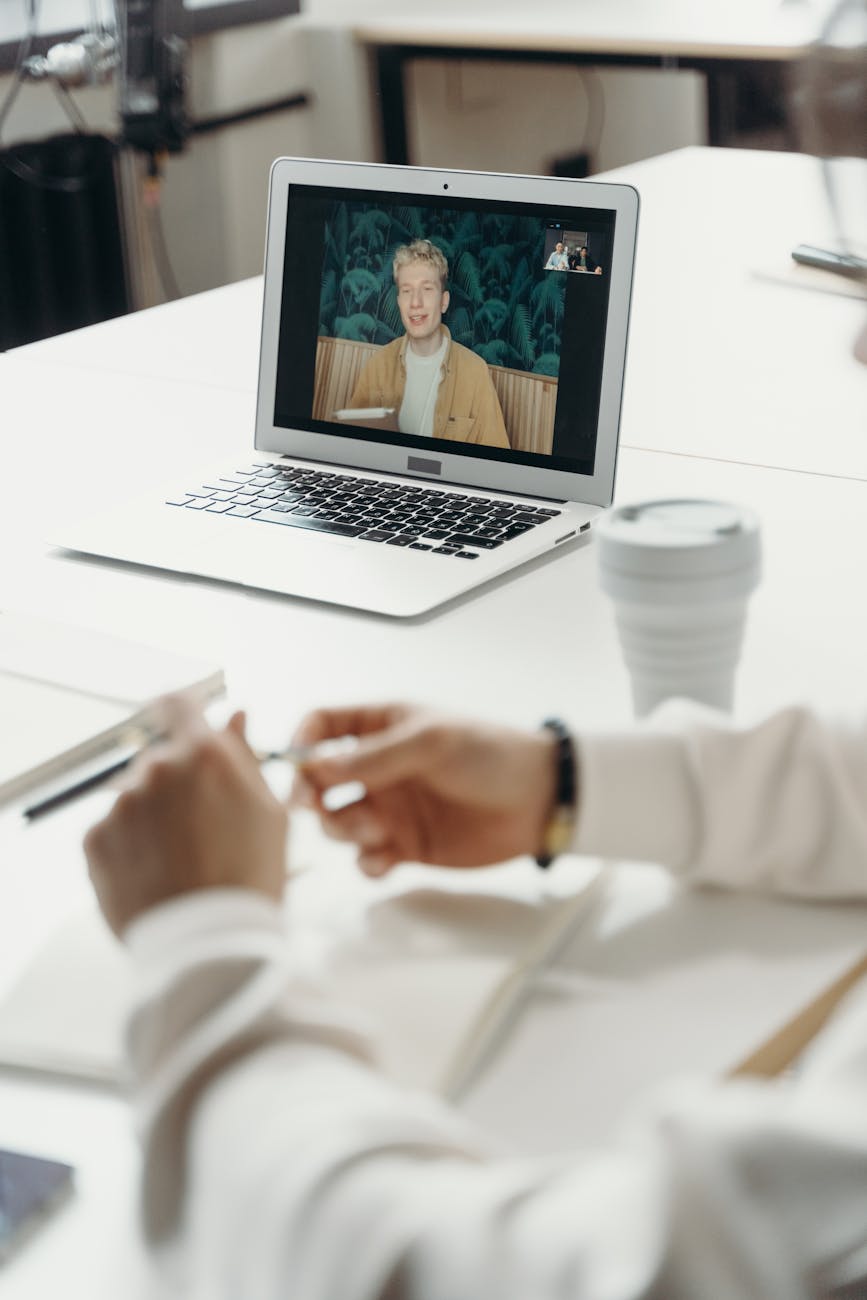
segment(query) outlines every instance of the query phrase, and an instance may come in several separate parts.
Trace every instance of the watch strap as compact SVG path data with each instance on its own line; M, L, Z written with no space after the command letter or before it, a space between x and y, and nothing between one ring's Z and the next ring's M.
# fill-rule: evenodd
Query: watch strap
M541 869L549 868L555 857L567 850L573 837L577 806L577 764L574 742L570 731L560 719L548 718L542 724L543 729L550 730L556 739L556 776L555 805L544 832L542 850L536 857L536 863Z

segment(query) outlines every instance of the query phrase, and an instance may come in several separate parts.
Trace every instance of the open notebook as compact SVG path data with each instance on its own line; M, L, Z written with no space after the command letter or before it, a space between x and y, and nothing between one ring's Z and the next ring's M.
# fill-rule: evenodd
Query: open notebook
M540 873L524 861L485 872L442 872L409 866L383 882L367 882L355 871L341 846L315 847L315 870L303 842L294 849L300 873L290 886L289 939L316 965L332 992L366 1014L378 1034L382 1067L396 1080L456 1099L466 1095L468 1110L521 1150L561 1149L564 1141L596 1140L612 1128L636 1095L675 1073L729 1073L864 958L863 919L859 908L813 906L704 891L682 891L658 868L563 859L554 873ZM121 1076L121 1030L129 981L123 953L93 909L64 925L0 1002L0 1063L115 1083ZM545 1116L525 1103L544 1076ZM492 1089L503 1085L516 1104L493 1103Z
M581 864L565 897L549 894L545 879L522 863L495 869L473 882L471 873L443 873L423 868L406 868L381 884L370 883L355 870L342 846L321 842L298 815L292 855L297 877L290 882L289 941L328 990L367 1014L385 1071L404 1084L457 1094L478 1065L474 1032L516 1007L521 990L511 977L523 960L539 967L554 952L590 900L599 871L595 863ZM48 1072L111 1084L122 1081L122 1031L131 985L126 956L93 904L61 923L0 1000L0 1066Z

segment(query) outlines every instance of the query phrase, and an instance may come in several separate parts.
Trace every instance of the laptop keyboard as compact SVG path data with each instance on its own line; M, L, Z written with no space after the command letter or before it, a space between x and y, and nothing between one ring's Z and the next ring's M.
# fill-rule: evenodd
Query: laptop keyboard
M492 550L561 514L561 510L514 503L493 498L453 493L407 483L375 480L329 471L256 463L245 469L220 477L167 500L169 505L282 526L293 527L464 559L476 559L482 552Z

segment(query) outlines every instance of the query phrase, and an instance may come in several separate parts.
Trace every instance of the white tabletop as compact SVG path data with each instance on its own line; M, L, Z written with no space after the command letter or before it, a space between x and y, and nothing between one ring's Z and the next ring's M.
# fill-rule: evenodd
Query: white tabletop
M522 0L502 0L497 5L468 4L460 0L442 0L418 13L392 0L367 5L361 22L350 8L344 20L354 21L356 38L374 44L559 51L728 58L791 59L813 36L822 6L806 3L782 3L778 0L739 0L726 4L713 0L700 4L685 0L658 5L642 0L628 0L614 5L606 0L583 0L579 6L569 0L548 0L531 7Z
M606 178L629 180L640 192L639 238L621 444L809 472L867 478L867 376L852 354L853 341L864 322L865 305L834 291L840 286L829 276L830 293L802 288L790 253L800 243L829 246L834 236L818 161L798 155L693 148L609 173Z
M596 584L594 548L585 543L535 563L427 618L401 622L50 552L40 543L52 515L75 499L85 506L162 481L168 455L181 467L248 453L251 444L260 285L252 281L0 356L6 496L0 526L4 556L0 593L4 607L50 614L223 663L232 700L250 706L256 739L281 741L306 708L332 701L400 695L527 726L554 712L586 727L624 723L631 712L611 612ZM839 296L809 293L750 278L751 263L787 254L791 242L820 238L826 229L809 159L689 151L619 172L641 189L643 221L617 495L620 500L653 495L716 495L753 505L763 522L766 572L751 607L738 688L738 710L749 717L796 698L835 712L861 706L864 671L861 558L867 551L863 446L864 376L850 364L849 345L862 309ZM132 1294L139 1267L130 1219L137 1159L124 1104L99 1090L0 1074L0 1142L68 1158L80 1168L80 1195L9 1268L2 1280L12 1300L56 1294L71 1274L95 1300ZM577 1108L570 1081L607 1012L602 1002L586 1003L587 948L566 954L563 986L538 1001L465 1104L525 1150L586 1137L591 1095L603 1133L629 1094L666 1066L716 1069L731 1040L697 1041L693 1057L679 1057L676 1037L663 1033L657 1057L631 1075L626 1057L599 1057ZM0 824L0 991L57 922L88 898L79 835L109 797L103 793L28 831ZM832 966L863 926L858 912L802 908L795 925L768 932L766 957L776 973L755 1003L762 1016L773 1016L783 978L812 980ZM629 878L603 918L609 927L624 926L637 897L651 922L612 949L624 975L655 969L656 1016L674 995L661 953L671 953L672 919L659 878L651 871ZM520 1099L554 1034L562 1066L536 1119ZM729 968L724 903L693 918L722 974ZM346 863L297 885L308 897L348 883ZM721 237L749 206L750 237L716 257ZM603 982L611 973L597 950L592 978ZM616 1042L627 1043L629 1028L619 1024ZM380 896L366 884L362 905Z

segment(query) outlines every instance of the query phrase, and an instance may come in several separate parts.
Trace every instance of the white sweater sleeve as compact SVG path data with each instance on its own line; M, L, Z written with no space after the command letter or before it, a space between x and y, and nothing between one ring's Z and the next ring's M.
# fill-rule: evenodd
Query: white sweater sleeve
M867 997L853 1002L817 1047L798 1080L782 1084L681 1085L651 1100L610 1148L536 1161L508 1159L434 1097L398 1090L374 1071L367 1046L350 1016L301 987L286 966L277 910L262 900L205 894L160 908L140 921L131 940L142 995L130 1029L134 1087L145 1150L144 1221L157 1258L174 1263L173 1294L193 1300L450 1300L528 1300L622 1300L724 1297L728 1300L799 1300L826 1294L867 1248Z
M796 1078L773 1085L743 1082L672 1087L646 1103L609 1148L537 1161L509 1159L435 1097L398 1090L376 1072L370 1038L347 1010L330 1004L293 964L277 908L255 895L223 890L180 899L145 914L128 933L139 992L128 1041L144 1151L145 1228L155 1246L175 1243L184 1269L178 1290L191 1300L456 1300L560 1300L695 1300L798 1300L825 1295L852 1270L867 1276L867 994L854 997L816 1044ZM680 737L652 730L639 739L589 738L582 742L583 812L579 846L588 851L660 858L700 878L828 895L865 893L865 742L863 734L827 731L795 710L742 737L705 721Z
M734 729L722 716L680 704L663 708L643 729L620 735L582 735L579 739L580 801L574 848L578 853L657 861L698 882L824 898L867 896L867 727L830 726L805 709L788 708L749 730Z

